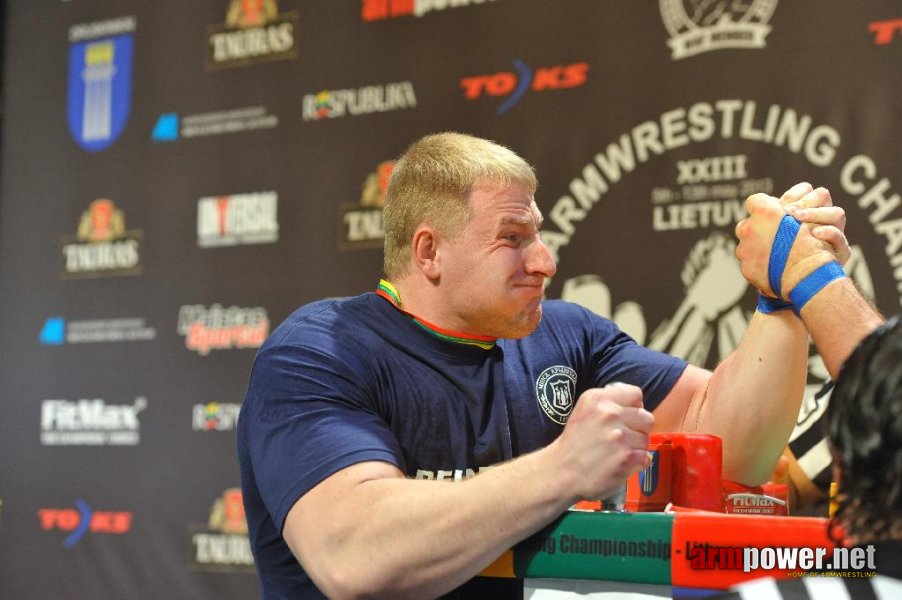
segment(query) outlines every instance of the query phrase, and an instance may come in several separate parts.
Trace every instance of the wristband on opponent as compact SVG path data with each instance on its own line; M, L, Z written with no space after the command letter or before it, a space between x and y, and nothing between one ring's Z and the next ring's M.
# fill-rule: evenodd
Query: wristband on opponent
M763 294L759 293L757 308L758 311L764 314L767 314L793 307L792 303L778 298L772 298Z
M838 279L845 277L845 273L839 262L833 261L823 265L812 272L799 282L789 293L790 299L792 302L792 308L796 315L800 315L801 309L819 292L830 283Z
M771 250L768 267L768 281L771 288L778 297L772 298L763 294L759 294L758 311L767 314L788 308L793 308L793 304L782 299L781 288L782 275L785 269L787 259L795 239L801 227L801 223L789 215L784 215L778 227Z

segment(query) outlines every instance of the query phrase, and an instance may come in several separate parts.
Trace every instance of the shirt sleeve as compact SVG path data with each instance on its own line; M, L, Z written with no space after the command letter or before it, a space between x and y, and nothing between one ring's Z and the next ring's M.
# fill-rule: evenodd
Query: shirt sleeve
M256 358L241 419L248 420L242 426L257 487L268 512L280 532L288 512L297 500L325 478L346 467L365 461L384 461L404 470L401 451L385 420L379 415L366 383L365 367L360 360L349 353L340 357L327 348L335 347L334 339L321 345L276 345L264 349Z
M650 411L654 410L668 394L688 364L685 360L642 346L611 321L590 313L593 369L595 376L594 386L601 387L613 382L620 382L635 385L642 389L645 408Z

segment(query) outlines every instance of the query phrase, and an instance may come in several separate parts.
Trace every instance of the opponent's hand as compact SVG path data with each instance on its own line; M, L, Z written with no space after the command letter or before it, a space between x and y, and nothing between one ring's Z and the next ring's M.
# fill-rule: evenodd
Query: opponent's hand
M846 224L846 217L844 209L833 205L830 192L824 187L814 188L808 183L800 183L781 197L781 203L787 213L801 222L812 225L811 234L816 238L827 243L831 246L836 257L843 266L851 257L851 249L844 232ZM805 189L804 195L800 198L794 199L794 195L789 194L794 190L798 193Z
M634 472L646 468L648 461L647 453L648 437L654 423L654 416L643 408L641 388L624 384L613 384L602 388L593 388L583 393L578 400L561 436L554 443L562 453L561 468L573 469L576 487L573 491L579 498L588 499L601 498L620 485Z
M778 226L785 213L784 207L803 200L813 203L829 201L829 193L823 190L808 196L813 191L809 184L798 184L789 190L779 199L763 194L754 194L745 201L749 216L738 223L735 230L739 243L736 250L743 276L753 285L768 296L777 296L768 283L768 267L771 249ZM836 258L832 245L814 236L812 232L815 226L805 222L799 230L787 259L781 283L783 298L788 297L788 293L802 279L818 267ZM838 231L835 225L828 225L826 235L833 235L828 228ZM837 213L827 212L834 224ZM830 208L821 205L803 210ZM823 212L815 213L819 218L826 218Z

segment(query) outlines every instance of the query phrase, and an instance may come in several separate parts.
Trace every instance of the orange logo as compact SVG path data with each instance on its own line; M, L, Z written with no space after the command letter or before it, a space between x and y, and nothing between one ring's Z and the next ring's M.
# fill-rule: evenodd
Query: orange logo
M265 25L278 17L278 9L275 0L232 0L227 13L226 22L228 26L238 28L257 27Z
M247 534L248 530L243 503L242 494L240 488L229 488L214 502L208 523L210 530L233 534Z
M902 32L902 18L873 22L869 24L869 31L875 34L874 45L887 45L892 42L896 32Z
M368 207L383 207L391 173L396 161L390 160L381 163L377 166L375 172L369 174L364 183L361 199L361 205Z
M114 202L108 199L99 199L91 202L87 211L83 213L79 223L77 234L78 239L89 242L104 242L123 237L125 231L123 211L116 208Z

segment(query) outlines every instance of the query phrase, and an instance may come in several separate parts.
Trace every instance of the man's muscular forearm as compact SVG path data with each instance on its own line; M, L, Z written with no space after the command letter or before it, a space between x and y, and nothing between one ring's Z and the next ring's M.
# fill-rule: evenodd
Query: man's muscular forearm
M578 499L600 497L624 481L631 473L647 465L646 449L654 418L642 408L642 391L632 385L589 390L580 397L561 436L547 447L481 473L470 479L456 483L406 479L395 466L378 462L361 463L335 473L306 493L290 510L282 536L320 590L332 597L430 598L448 592L474 576L510 547L557 517Z

